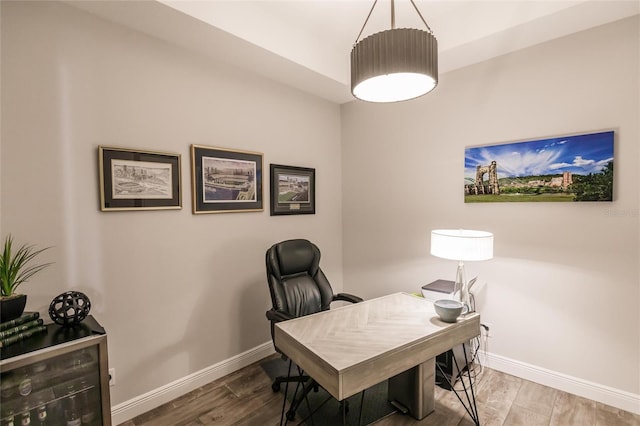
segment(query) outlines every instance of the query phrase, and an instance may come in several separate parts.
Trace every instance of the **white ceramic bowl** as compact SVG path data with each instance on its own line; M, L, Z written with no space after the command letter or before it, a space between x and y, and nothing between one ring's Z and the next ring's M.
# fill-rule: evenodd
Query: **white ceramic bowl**
M442 321L449 323L454 323L463 311L463 304L458 301L447 299L442 299L434 302L435 310L438 315Z

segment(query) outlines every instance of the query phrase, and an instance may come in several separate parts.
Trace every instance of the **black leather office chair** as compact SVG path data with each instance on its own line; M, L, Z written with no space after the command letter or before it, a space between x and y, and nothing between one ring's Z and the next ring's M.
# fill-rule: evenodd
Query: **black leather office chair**
M267 277L273 308L266 312L266 316L270 320L272 337L275 323L315 313L329 309L331 302L339 300L353 303L362 302L362 298L349 294L344 293L334 294L330 284L319 265L321 255L317 246L306 239L293 239L274 244L266 251L266 265ZM309 380L309 376L299 375L286 377L282 376L276 378L271 386L275 393L279 391L281 382L305 382ZM295 412L295 408L287 414L293 416ZM286 354L275 348L286 359ZM308 385L305 394L309 389L313 385Z

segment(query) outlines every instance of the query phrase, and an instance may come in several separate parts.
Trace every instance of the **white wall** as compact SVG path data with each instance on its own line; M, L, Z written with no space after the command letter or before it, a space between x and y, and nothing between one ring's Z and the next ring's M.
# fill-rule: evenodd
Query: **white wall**
M421 285L439 278L455 279L456 263L432 257L429 253L430 230L440 228L461 228L487 230L495 233L495 258L490 261L465 264L468 278L478 275L486 285L478 291L478 306L483 322L492 324L488 351L507 359L614 390L623 398L627 395L640 413L639 171L639 21L638 16L543 44L443 75L435 91L420 99L399 104L381 105L352 102L342 107L343 147L344 290L369 297L396 291L418 291ZM498 203L464 204L462 189L465 147L603 130L615 129L615 200L610 203Z
M93 304L92 313L108 331L110 366L116 368L117 385L111 391L114 406L270 341L269 326L264 314L271 304L265 278L264 252L272 243L286 238L305 237L316 241L323 251L323 267L337 291L342 288L340 114L338 106L198 56L57 2L2 2L2 92L1 234L12 233L17 241L56 246L45 256L56 263L20 289L28 295L27 309L45 312L54 296L70 289L86 292ZM99 212L97 145L177 152L182 155L182 211ZM191 215L190 143L264 152L264 212ZM317 168L317 215L269 217L269 163Z

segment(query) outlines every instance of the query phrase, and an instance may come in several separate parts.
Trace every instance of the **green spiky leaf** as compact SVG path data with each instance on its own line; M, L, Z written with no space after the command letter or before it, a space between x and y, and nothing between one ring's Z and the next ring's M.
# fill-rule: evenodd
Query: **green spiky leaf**
M13 240L12 235L8 235L5 240L3 251L0 256L0 288L2 297L7 297L13 295L18 287L23 283L27 281L35 274L52 264L48 263L33 265L28 264L41 253L51 247L36 250L35 246L26 244L21 246L14 253Z

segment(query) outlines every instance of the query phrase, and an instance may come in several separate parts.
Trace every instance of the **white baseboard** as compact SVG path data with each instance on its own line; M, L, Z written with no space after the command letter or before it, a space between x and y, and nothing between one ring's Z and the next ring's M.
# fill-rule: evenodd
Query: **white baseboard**
M148 411L181 396L206 384L225 376L275 353L274 347L270 341L240 354L158 388L112 407L111 412L113 425L118 425Z
M272 343L268 342L254 348L156 389L112 407L112 419L113 425L118 425L213 381L225 376L275 353ZM640 414L640 395L635 394L580 379L498 355L483 351L480 356L487 367L499 371L570 393L600 402L636 414Z
M498 355L487 352L484 352L480 355L487 367L496 370L518 377L563 391L593 400L640 415L640 395L635 394L573 377Z

